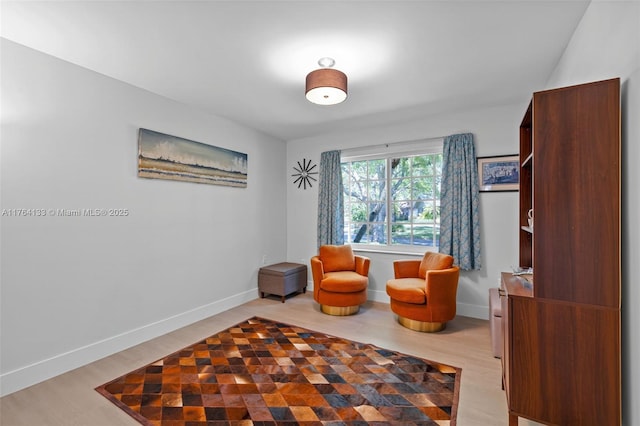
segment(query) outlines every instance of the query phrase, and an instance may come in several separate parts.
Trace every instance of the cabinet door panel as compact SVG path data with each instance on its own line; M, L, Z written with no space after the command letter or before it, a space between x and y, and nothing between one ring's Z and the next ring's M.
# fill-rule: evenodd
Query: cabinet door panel
M544 423L568 425L599 425L620 423L620 360L619 356L620 332L620 315L618 310L535 299L510 298L511 355L510 364L510 409L516 413Z
M609 80L600 82L543 92L535 93L533 102L534 130L534 217L533 260L537 283L534 294L538 297L619 308L620 256L620 150L619 80Z

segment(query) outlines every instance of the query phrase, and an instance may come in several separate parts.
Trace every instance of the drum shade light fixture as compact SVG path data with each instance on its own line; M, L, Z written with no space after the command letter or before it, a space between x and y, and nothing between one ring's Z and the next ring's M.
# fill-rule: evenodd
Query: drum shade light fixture
M322 68L310 72L306 77L306 97L310 102L321 105L334 105L343 102L347 97L347 76L342 72L332 68L335 62L332 58L325 57L320 59L318 63Z

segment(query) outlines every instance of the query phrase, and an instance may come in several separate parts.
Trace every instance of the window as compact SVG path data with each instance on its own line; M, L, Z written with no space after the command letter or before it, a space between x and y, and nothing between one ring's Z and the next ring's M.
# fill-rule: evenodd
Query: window
M398 249L404 251L423 251L427 248L437 248L439 244L440 226L440 189L442 162L442 144L440 143L425 149L409 153L391 153L363 156L342 157L342 169L344 192L345 232L344 236L347 243L373 249Z

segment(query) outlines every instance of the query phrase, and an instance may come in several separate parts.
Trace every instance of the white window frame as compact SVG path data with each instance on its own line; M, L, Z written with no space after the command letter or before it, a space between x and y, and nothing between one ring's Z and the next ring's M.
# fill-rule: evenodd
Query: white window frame
M423 155L442 154L444 138L439 137L430 139L360 148L343 150L341 154L341 162L348 162L379 159L384 159L388 162L390 158L406 157ZM368 252L374 252L403 255L422 254L426 251L437 251L438 247L413 245L391 244L389 239L391 232L392 223L390 219L391 215L388 214L386 221L388 237L386 245L374 244L353 243L345 241L345 244L351 244L355 251ZM391 170L388 166L386 169L387 211L392 211L390 195Z

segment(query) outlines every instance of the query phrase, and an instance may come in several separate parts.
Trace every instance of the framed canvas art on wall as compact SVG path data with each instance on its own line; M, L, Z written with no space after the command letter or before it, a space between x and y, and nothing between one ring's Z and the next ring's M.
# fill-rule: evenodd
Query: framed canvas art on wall
M479 187L481 192L510 191L518 191L519 187L519 155L503 155L505 156L481 157L477 157L478 165Z
M141 128L139 131L138 176L146 178L163 179L239 187L247 187L247 154L242 153L194 141Z

